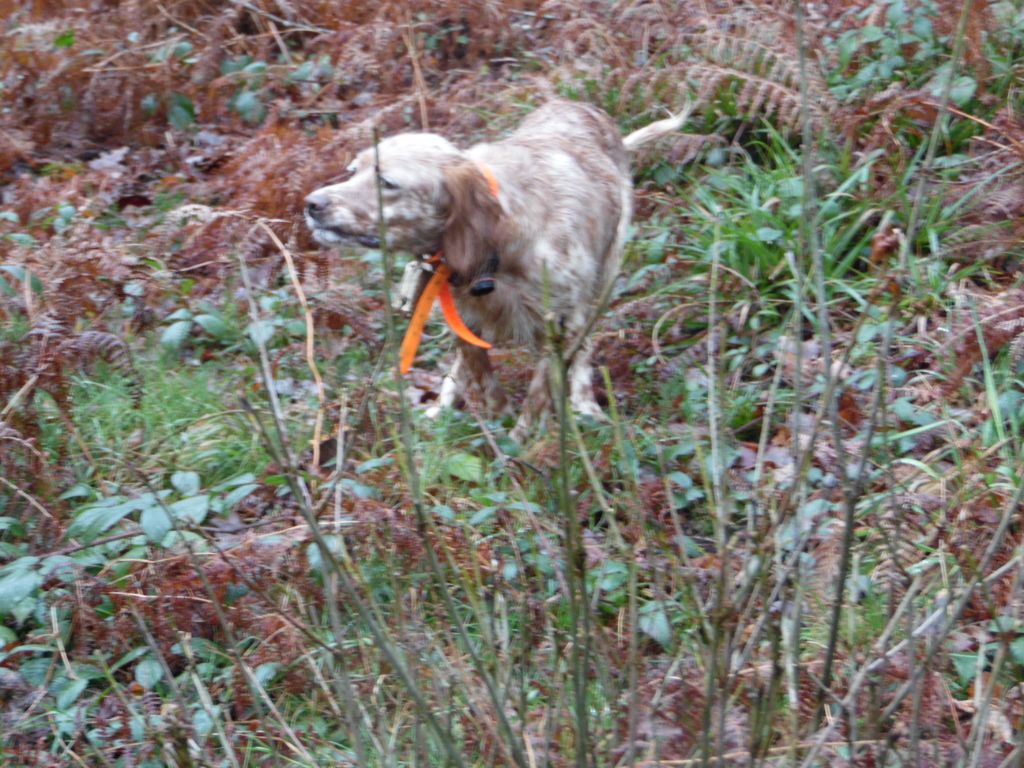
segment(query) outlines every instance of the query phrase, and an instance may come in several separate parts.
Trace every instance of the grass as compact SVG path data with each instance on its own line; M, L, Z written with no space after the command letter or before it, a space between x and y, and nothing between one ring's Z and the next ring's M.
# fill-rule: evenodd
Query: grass
M246 376L219 362L183 366L179 355L162 355L158 346L144 366L144 396L136 409L124 407L131 399L128 384L116 374L79 380L71 392L75 402L75 422L95 461L87 475L119 484L137 482L139 476L149 477L178 470L196 471L211 485L246 472L263 472L268 462L267 453L254 435L240 408L232 406L225 393L244 392Z

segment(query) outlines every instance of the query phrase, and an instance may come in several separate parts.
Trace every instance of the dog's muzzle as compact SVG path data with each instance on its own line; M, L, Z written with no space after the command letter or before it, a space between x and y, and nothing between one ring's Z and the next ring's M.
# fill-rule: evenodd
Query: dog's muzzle
M357 244L365 247L376 248L380 246L380 237L374 233L359 232L347 230L341 227L328 225L324 220L329 212L330 201L327 196L320 191L316 191L307 196L305 203L305 220L315 239L323 245L350 244Z
M317 220L326 210L329 204L329 199L326 194L318 190L308 195L305 200L305 211L307 216Z

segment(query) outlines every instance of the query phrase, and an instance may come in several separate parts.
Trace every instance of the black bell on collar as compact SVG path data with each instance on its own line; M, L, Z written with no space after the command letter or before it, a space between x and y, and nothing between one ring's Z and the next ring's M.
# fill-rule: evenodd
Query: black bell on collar
M496 285L494 275L500 267L500 259L497 252L492 252L482 273L474 279L470 287L470 291L471 295L479 297L489 294L495 290Z
M489 294L495 290L495 281L493 277L488 275L484 275L476 279L470 286L470 293L474 296L483 296Z

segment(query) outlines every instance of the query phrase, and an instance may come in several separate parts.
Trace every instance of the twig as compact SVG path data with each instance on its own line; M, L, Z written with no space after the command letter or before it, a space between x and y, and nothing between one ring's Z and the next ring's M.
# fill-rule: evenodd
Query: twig
M43 515L52 521L56 519L37 499L8 480L4 477L0 477L0 483L2 483L15 493L25 499L29 504Z
M663 766L675 766L682 768L704 764L704 758L691 758L687 759L666 759L640 761L636 764L641 768ZM735 760L745 763L750 757L749 748L730 752L706 759L708 765L719 765ZM768 757L780 757L787 756L791 750L790 746L772 747L765 752ZM869 740L852 741L854 747L878 745L884 743L882 740ZM825 746L830 747L843 747L850 746L851 742L845 740L828 742ZM813 742L803 742L796 747L797 749L813 747Z
M175 25L187 30L191 33L205 40L208 40L208 36L189 24L175 17L169 12L166 9L162 3L158 2L155 4L161 14Z
M318 402L312 446L312 467L315 471L319 466L319 457L326 403L325 387L315 360L315 344L314 325L311 311L296 270L292 254L262 217L256 222L270 237L284 257L292 284L295 290L304 314L306 334L305 349L306 361L315 382Z
M1014 496L1009 502L981 560L975 576L962 591L946 621L933 635L921 664L910 674L908 678L892 697L879 717L883 722L892 716L905 697L919 685L922 670L927 669L934 657L942 647L949 632L962 615L978 586L985 582L984 572L988 569L1000 548L1011 523L1015 518L1024 495L1024 482L1020 483ZM841 718L832 718L821 732L816 742L802 763L800 768L809 768L814 765L818 755L839 722ZM870 674L873 664L863 664L848 687L842 706L847 707L853 701ZM880 638L876 643L876 647L887 647L890 638L910 602L905 595L900 607L894 612Z
M80 71L89 72L116 71L122 68L112 68L108 69L106 65L123 56L147 50L153 48L158 48L184 39L184 35L179 34L154 42L118 51L97 63L89 67L85 67ZM162 66L159 63L144 66ZM130 67L130 69L135 69L139 67Z
M416 89L420 112L421 127L424 132L430 130L426 97L427 88L419 62L418 52L412 32L411 19L402 31L402 38L410 57Z
M39 379L39 374L34 374L28 378L23 386L9 399L7 404L0 413L0 419L5 419L11 413L18 403L35 385Z
M292 65L293 61L292 56L278 30L277 26L273 21L269 21L268 25L281 53L288 65Z
M961 60L968 22L973 0L964 0L955 36L952 54L948 64L949 68L943 85L939 103L939 114L934 122L929 137L922 167L917 172L918 182L912 200L912 206L905 228L906 237L901 241L901 264L907 265L915 279L915 288L919 286L917 260L909 257L909 249L916 239L919 221L925 198L925 189L937 153L941 135L945 133L951 94L957 68Z
M923 103L936 108L940 110L944 108L948 111L958 116L976 123L994 132L999 132L997 126L983 119L960 110L948 104L938 103L926 99ZM1012 134L1004 133L1004 137L1009 141L1014 151L1024 159L1024 143L1014 137ZM989 140L992 144L1001 149L1006 150L1010 148L993 141Z
M434 547L428 536L433 530L432 522L424 508L420 479L414 463L414 443L411 425L412 421L408 399L405 395L405 381L400 372L398 349L393 342L397 335L389 281L384 279L384 296L386 326L393 360L399 399L399 435L406 459L404 466L419 530L424 539L424 550L431 573L437 583L438 591L447 616L465 652L469 654L476 672L483 682L494 707L494 712L506 746L518 768L526 768L526 761L520 741L516 736L503 706L503 699L498 690L493 676L485 664L452 600ZM387 224L384 218L383 185L381 174L378 130L373 131L374 164L378 211L378 232L385 269L385 277L391 273L392 259L387 244ZM448 756L461 765L461 756L453 753ZM447 739L447 734L442 734L438 727L437 734ZM410 686L415 686L410 677Z
M211 723L226 756L232 768L241 768L231 741L226 734L223 724L217 713L218 708L214 704L209 692L197 671L194 653L191 643L191 635L184 633L179 633L179 644L186 659L190 678L204 712Z
M309 493L298 472L288 443L283 414L276 390L268 353L262 339L257 338L261 372L281 450L275 451L274 444L260 421L256 420L258 428L264 433L268 449L279 454L275 458L288 469L285 476L307 522L327 573L335 573L346 598L346 604L363 623L373 640L412 698L417 710L437 737L450 761L459 768L464 768L464 761L456 749L450 733L438 720L417 686L404 658L368 605L363 600L356 585L342 566L319 527ZM240 271L246 290L252 320L258 319L259 312L244 256L239 254Z
M316 32L322 34L332 34L333 30L306 23L295 23L264 10L244 0L228 0L232 4L244 8L255 14L264 17L290 29Z

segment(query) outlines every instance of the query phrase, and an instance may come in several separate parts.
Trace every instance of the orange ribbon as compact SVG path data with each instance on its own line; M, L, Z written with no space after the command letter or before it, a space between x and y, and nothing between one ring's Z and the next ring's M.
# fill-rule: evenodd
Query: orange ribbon
M490 349L492 345L479 337L470 330L459 315L449 281L450 273L448 267L442 260L442 254L438 253L428 261L435 266L434 273L422 291L413 312L400 349L400 372L405 375L410 370L418 348L426 322L436 299L439 299L443 315L450 328L462 340L472 345L486 349ZM497 181L490 169L482 163L478 163L480 171L486 180L493 195L497 198L499 189Z

